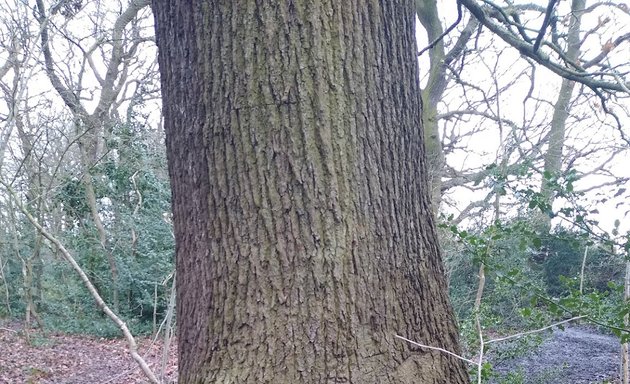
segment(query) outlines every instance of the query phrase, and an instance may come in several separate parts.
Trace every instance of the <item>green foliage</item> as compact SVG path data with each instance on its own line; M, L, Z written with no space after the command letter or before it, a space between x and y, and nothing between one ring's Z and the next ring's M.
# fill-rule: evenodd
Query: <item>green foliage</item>
M605 251L605 245L598 243L587 237L581 232L571 232L559 227L555 232L545 238L539 252L540 257L538 261L543 267L545 280L548 293L552 296L560 296L569 292L571 288L575 289L575 286L570 287L569 280L579 280L583 261L584 262L586 287L600 291L607 291L609 281L621 281L623 268L623 258Z
M77 170L77 162L61 163L58 178L61 182L50 202L55 216L49 216L51 229L78 262L106 302L113 308L115 291L119 300L118 313L134 331L144 332L152 330L154 310L158 321L164 316L170 291L170 278L173 272L174 241L170 221L170 189L167 176L164 149L151 141L146 127L133 123L113 127L107 146L107 154L89 170L97 201L100 217L107 233L107 243L102 246L87 200L82 168ZM9 290L10 306L0 306L0 313L21 317L25 312L24 277L25 260L32 256L32 262L41 262L41 269L32 271L36 309L44 322L49 328L72 333L89 333L108 337L119 336L120 332L96 306L93 299L76 273L55 249L41 248L41 254L36 253L36 233L30 223L18 214L15 231L0 234L2 239L16 236L15 240L0 248L1 260L7 260L3 269L5 281L0 281L0 288ZM115 262L118 276L114 283L109 260L110 255Z
M486 284L482 306L484 325L494 330L499 323L505 329L522 327L524 323L520 309L528 304L531 297L531 292L519 289L511 282L517 280L523 283L540 285L542 281L541 268L530 260L530 255L539 239L534 233L526 221L516 220L510 223L496 222L481 232L475 233L468 230L460 230L454 226L442 225L442 229L447 229L450 236L444 233L442 237L447 257L446 262L450 275L450 292L455 309L460 319L473 316L472 307L477 290L478 284L477 276L480 263L485 265Z
M77 177L69 176L62 180L60 191L55 195L55 203L62 205L65 213L68 217L66 219L70 225L75 220L80 220L89 216L90 209L87 202L86 191L82 182Z
M522 368L520 368L515 371L508 372L506 375L496 375L497 380L499 384L525 384L525 374Z
M491 334L505 335L547 326L556 321L577 317L606 328L614 333L623 341L630 341L630 335L625 330L624 318L630 314L630 304L623 301L623 273L626 261L630 254L630 234L620 236L618 219L611 234L600 231L597 221L590 218L590 212L579 205L580 194L575 192L573 184L579 178L574 170L559 178L550 174L543 175L548 191L544 194L531 187L525 189L512 186L496 167L491 167L491 178L495 189L501 197L511 191L529 210L518 210L518 216L494 222L484 227L463 229L446 222L440 225L449 281L449 292L460 323L460 331L467 350L474 355L479 347L479 339L476 316L480 319L485 341ZM533 345L542 341L539 337L526 337L513 342L493 344L487 351L493 356L493 362L516 357L529 351ZM524 372L518 371L502 376L493 371L490 366L484 366L481 379L502 383L519 383L525 380ZM483 263L486 281L479 312L474 312L474 303L479 285L478 274ZM529 382L552 382L561 373L557 369L542 372L536 378L528 377ZM562 224L552 230L539 224L541 215L556 219ZM549 190L555 198L562 198L569 204L555 211L550 204Z

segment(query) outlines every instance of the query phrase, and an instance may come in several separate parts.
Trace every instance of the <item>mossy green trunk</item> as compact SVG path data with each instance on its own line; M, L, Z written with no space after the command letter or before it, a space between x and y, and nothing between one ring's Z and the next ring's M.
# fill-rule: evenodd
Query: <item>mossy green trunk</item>
M180 383L466 383L468 374L460 361L445 355L413 347L395 338L395 334L457 352L457 331L450 307L429 201L422 140L413 1L234 1L154 1L161 73L177 250L177 286Z

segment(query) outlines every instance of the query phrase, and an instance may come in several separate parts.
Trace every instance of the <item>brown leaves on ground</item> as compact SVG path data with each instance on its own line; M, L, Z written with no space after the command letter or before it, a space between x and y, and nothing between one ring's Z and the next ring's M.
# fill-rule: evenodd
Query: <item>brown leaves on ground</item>
M29 331L30 344L21 323L0 324L0 383L14 384L88 384L126 384L147 383L148 381L137 364L130 356L125 339L109 339L87 336L56 334L45 334L40 331ZM161 336L155 343L151 338L137 337L139 351L156 375L160 374L163 345ZM165 383L174 383L177 379L177 361L176 340L172 339L169 353L169 357L165 372Z

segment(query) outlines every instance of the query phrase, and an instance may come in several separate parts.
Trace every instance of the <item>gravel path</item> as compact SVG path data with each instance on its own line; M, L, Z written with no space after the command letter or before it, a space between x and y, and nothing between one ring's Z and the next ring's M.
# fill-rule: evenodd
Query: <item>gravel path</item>
M544 384L548 383L567 384L579 384L612 383L618 382L620 348L618 339L612 336L602 334L591 328L573 327L563 331L557 330L538 347L526 356L501 362L495 365L495 372L505 373L521 369L524 374L526 384Z

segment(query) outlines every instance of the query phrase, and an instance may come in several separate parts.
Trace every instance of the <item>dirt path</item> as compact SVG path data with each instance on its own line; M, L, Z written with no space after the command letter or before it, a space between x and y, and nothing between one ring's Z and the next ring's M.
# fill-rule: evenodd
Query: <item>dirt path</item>
M573 327L563 331L557 330L538 347L527 356L498 363L495 367L496 371L504 373L521 369L526 379L525 383L535 383L544 384L548 383L569 384L616 383L619 376L619 364L620 348L618 339L612 336L602 334L591 328Z

